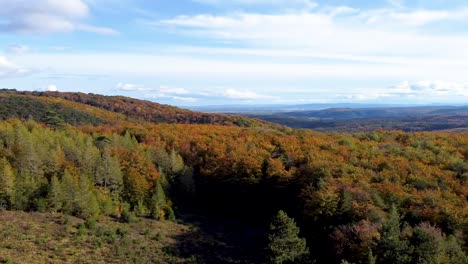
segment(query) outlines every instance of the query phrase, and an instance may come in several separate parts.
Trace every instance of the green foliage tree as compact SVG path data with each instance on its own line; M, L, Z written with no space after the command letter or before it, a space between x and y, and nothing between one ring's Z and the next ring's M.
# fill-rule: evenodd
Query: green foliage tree
M163 220L165 216L164 207L165 209L167 199L162 186L159 180L157 180L155 185L154 188L152 196L150 200L150 214L151 218L161 220Z
M0 158L0 208L10 208L11 204L11 199L14 191L15 177L13 170L10 164L6 158L2 158L1 160Z
M288 217L284 211L280 210L271 223L268 236L268 245L267 247L269 262L274 264L291 263L305 256L308 252L305 239L298 236L300 231L294 220Z
M415 227L413 233L411 240L414 247L413 258L413 263L424 264L457 263L467 263L467 258L460 245L453 235L448 238L446 238L440 229L433 225L427 222L424 222Z
M50 189L48 194L49 206L50 210L57 212L61 210L62 208L62 197L61 185L59 180L55 175L51 178Z
M121 190L123 183L122 172L120 168L120 164L118 159L112 155L108 149L104 149L101 160L97 169L96 178L95 180L97 185L103 186L104 188L108 188L114 192L118 192Z
M59 190L60 198L59 200L62 206L62 211L67 214L76 214L78 210L77 206L76 208L75 198L78 194L76 178L67 170L66 170L63 175L60 182L60 186Z
M87 176L81 175L79 179L78 191L78 195L79 196L75 197L78 209L78 216L86 219L98 217L100 210L94 190L94 188Z
M453 264L464 264L468 263L468 257L466 253L462 248L461 244L455 236L452 235L447 238L445 242L445 246L446 260L448 260L448 263Z
M64 121L57 112L50 110L51 111L47 111L41 118L41 121L45 123L47 125L55 129L59 129L64 127L65 123Z
M383 225L381 231L382 238L379 242L378 246L379 250L379 263L386 264L399 264L410 263L411 259L411 248L407 240L403 239L401 235L400 216L397 210L395 205L392 205L389 215L388 220Z

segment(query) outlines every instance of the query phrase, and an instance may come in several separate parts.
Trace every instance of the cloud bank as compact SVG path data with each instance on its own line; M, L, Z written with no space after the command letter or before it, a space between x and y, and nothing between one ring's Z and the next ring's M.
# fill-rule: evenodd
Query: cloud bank
M0 0L0 15L2 19L0 23L0 31L8 32L29 33L40 33L69 32L78 30L83 31L104 34L117 34L118 32L109 28L94 26L80 23L91 14L87 5L84 1L80 0Z

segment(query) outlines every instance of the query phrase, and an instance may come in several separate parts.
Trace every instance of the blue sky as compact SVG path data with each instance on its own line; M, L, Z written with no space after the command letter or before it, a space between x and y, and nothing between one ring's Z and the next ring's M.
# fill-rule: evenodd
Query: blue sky
M468 3L463 0L385 0L379 1L357 0L165 0L0 0L0 87L28 90L46 90L75 91L125 95L178 106L235 104L293 104L342 102L422 104L441 103L462 104L468 102Z

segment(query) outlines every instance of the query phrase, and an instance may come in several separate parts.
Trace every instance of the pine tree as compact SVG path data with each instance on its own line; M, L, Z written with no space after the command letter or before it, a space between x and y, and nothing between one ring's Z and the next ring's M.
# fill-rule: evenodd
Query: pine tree
M61 118L57 112L53 111L48 111L41 117L41 121L48 125L49 126L55 129L59 129L64 127L65 123L63 119Z
M389 218L386 223L382 226L381 233L382 237L378 245L379 249L379 263L388 264L399 264L410 263L411 259L410 255L411 253L411 249L407 241L401 238L400 217L396 208L394 204L391 209Z
M300 231L293 219L289 218L285 212L280 210L271 223L268 238L268 244L267 248L269 260L271 263L278 264L293 262L306 255L308 251L306 244L306 240L298 236Z
M161 184L159 180L157 180L155 185L154 188L153 194L150 201L150 208L151 212L150 213L152 218L154 219L163 220L164 218L164 208L166 205L166 197L164 191Z
M447 237L445 241L445 253L448 260L447 262L451 264L463 264L468 263L468 257L464 250L463 251L462 246L455 236L451 235L452 236Z

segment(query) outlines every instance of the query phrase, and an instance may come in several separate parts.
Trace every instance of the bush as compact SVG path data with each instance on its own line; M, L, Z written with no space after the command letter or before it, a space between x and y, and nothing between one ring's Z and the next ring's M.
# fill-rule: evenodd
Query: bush
M120 216L120 221L124 223L132 223L137 222L137 218L135 214L134 213L127 210L123 210Z
M166 220L173 221L175 221L176 217L175 216L174 210L171 207L167 206L166 206L164 210L165 212Z
M94 219L89 219L85 222L85 226L89 229L95 229L97 225L97 221Z

